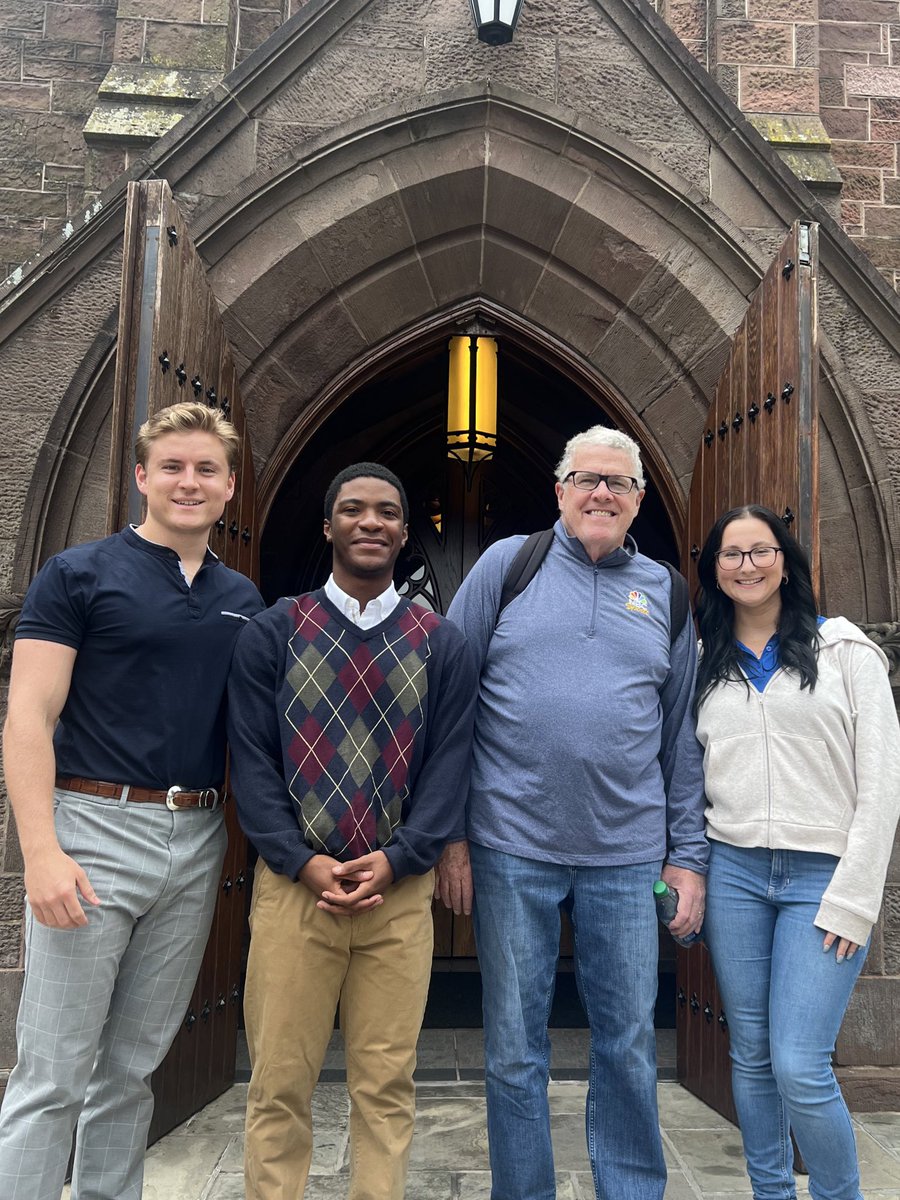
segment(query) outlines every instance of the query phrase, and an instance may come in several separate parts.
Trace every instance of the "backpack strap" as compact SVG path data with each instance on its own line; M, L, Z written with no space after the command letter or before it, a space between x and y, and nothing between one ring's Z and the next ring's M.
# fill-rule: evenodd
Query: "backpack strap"
M689 593L687 581L677 568L665 560L656 560L662 565L666 567L670 575L671 581L670 608L670 645L673 645L683 628L689 612Z
M496 620L508 604L524 591L537 573L553 541L555 531L551 528L530 534L517 552L504 579ZM670 645L674 644L686 621L689 609L688 585L683 575L671 564L664 560L657 560L668 570L671 580L670 607Z
M530 534L517 552L504 579L497 615L497 619L508 604L524 591L536 574L548 552L554 537L554 530L551 528Z

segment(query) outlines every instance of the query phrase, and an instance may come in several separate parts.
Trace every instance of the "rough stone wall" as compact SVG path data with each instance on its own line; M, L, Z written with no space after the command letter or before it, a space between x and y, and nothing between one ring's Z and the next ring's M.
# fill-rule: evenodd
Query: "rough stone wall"
M818 112L816 0L719 0L709 23L709 70L726 93L747 114L810 114Z
M235 64L239 63L262 44L287 19L306 4L309 0L241 0L237 6L237 28L234 39L235 49L234 60Z
M5 0L0 17L0 278L35 254L51 235L71 221L226 72L249 55L309 0ZM832 140L831 155L843 178L840 219L894 286L900 286L900 180L896 155L900 132L900 6L893 0L662 0L657 8L692 53L805 180L836 187L840 180L809 147L827 151L826 131ZM504 53L533 59L536 71L552 67L539 44L524 46L546 28L546 0L528 0L523 11L519 43ZM435 29L458 24L457 4L432 3ZM395 0L395 29L403 29L406 0ZM598 65L605 63L603 42L598 43ZM172 80L171 69L193 75ZM457 33L469 45L468 29Z
M707 0L660 0L656 10L703 67L708 68L708 7Z
M262 44L304 0L5 0L0 7L0 279L36 254L49 238L95 203L97 197L226 72Z
M5 0L0 11L0 272L4 274L34 254L48 237L85 206L86 198L109 184L123 167L119 155L111 162L104 152L88 152L81 131L112 58L116 5L101 0L85 3L52 3L41 0Z
M765 137L773 143L800 177L814 186L823 173L822 151L828 151L841 181L839 216L844 227L896 289L900 287L900 176L897 159L900 142L900 6L896 0L662 0L659 11L673 30ZM824 184L829 187L837 180L831 171ZM810 155L803 147L815 146L819 153Z
M820 0L820 113L833 144L833 154L843 177L841 218L844 226L896 288L900 286L900 177L898 173L898 144L900 140L900 7L895 0Z
M527 0L517 41L506 50L492 50L475 43L468 21L467 0L379 0L272 92L262 86L241 113L243 120L226 134L210 128L211 152L179 179L179 194L189 206L233 192L237 180L346 121L389 103L488 78L588 115L623 138L632 140L694 182L702 198L710 198L774 251L783 234L765 188L728 172L720 150L712 147L691 105L663 87L658 73L590 6L578 0ZM416 274L426 252L388 278L367 280L366 290L342 286L360 275L362 262L403 252L410 219L427 227L429 203L401 210L389 185L382 203L362 205L362 196L379 193L383 168L373 160L347 195L327 189L305 198L288 220L317 242L305 270L292 269L277 292L270 277L261 301L259 346L272 347L279 321L295 321L300 287L316 289L323 262L329 265L321 294L343 292L339 301L358 321L354 330L331 319L339 304L310 305L309 331L319 319L318 335L278 345L281 362L296 362L296 378L311 390L321 362L324 380L334 377L332 345L355 336L370 343L435 302ZM35 363L63 355L79 362L115 303L119 265L111 259L84 276L30 327L27 338L12 339L1 349L5 378L21 385L0 398L11 436L0 440L0 582L11 578L13 556L34 466L50 439L49 423L60 397L44 376L44 391L30 387ZM533 291L538 314L567 314L566 344L591 348L604 336L582 293L561 278L534 289L551 246L559 254L558 224L582 184L564 171L555 179L552 200L528 182L528 140L515 155L499 160L491 198L515 236L484 242L488 269L504 280L506 302L524 310ZM604 260L621 255L621 280L636 317L659 331L659 342L685 357L692 342L698 354L694 378L708 396L715 376L718 322L744 308L732 279L702 273L692 248L684 247L638 289L639 255L608 238L580 238L574 221L567 236L576 241L580 268L587 245L596 256L584 270L610 287ZM862 399L885 445L896 410L896 359L859 310L842 312L842 293L822 282L823 322L850 376L866 389ZM3 968L4 935L17 924L20 905L18 850L10 837L0 863L0 927L0 989L0 1064L18 971ZM618 352L622 395L647 394L646 359L630 353L622 322ZM873 983L859 988L860 1005L884 991L896 995L896 941L873 958ZM677 399L660 415L650 403L642 414L649 427L683 426L689 407ZM672 283L687 291L706 289L708 311L718 314L711 326ZM428 265L428 281L445 279L464 258L454 246L444 269ZM880 545L877 529L857 539L863 552ZM221 271L219 297L227 299L232 264ZM284 251L285 236L276 232L271 247L274 263ZM710 356L701 358L698 337L709 338ZM631 188L624 203L632 212L639 195ZM231 36L240 51L242 32L237 24ZM473 225L486 219L479 201ZM607 205L600 192L585 202ZM74 522L74 540L88 529ZM895 1063L894 1049L878 1052ZM423 231L423 251L432 249Z

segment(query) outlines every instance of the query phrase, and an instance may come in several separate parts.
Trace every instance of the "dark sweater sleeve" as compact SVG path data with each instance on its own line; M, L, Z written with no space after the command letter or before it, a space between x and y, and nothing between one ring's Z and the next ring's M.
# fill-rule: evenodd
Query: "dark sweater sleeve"
M660 758L667 798L667 863L703 874L707 873L709 848L705 835L705 801L702 767L702 751L696 736L695 722L691 712L697 660L696 640L692 621L689 614L684 626L671 648L669 675L660 692L662 719Z
M285 781L277 701L283 677L285 647L288 635L277 607L251 620L238 638L228 683L228 735L231 752L231 779L240 825L271 870L293 879L314 853L305 843L298 821L295 806Z
M413 785L408 810L402 823L384 850L397 879L410 874L423 874L433 867L447 842L465 838L465 808L467 800L478 677L471 649L458 629L446 620L432 636L433 650L428 666L429 678L427 725L422 761Z

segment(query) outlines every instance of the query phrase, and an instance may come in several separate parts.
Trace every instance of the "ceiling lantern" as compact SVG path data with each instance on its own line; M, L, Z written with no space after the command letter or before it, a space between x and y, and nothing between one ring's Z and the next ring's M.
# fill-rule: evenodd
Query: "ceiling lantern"
M468 335L451 337L449 344L449 366L447 422L447 455L463 462L469 475L477 463L491 456L496 448L497 428L497 345L495 338Z

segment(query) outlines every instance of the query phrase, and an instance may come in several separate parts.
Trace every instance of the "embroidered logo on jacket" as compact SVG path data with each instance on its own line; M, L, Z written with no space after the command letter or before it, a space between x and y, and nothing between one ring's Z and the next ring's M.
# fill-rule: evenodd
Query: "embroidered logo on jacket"
M643 615L649 615L648 601L644 593L638 590L633 590L629 592L626 604L626 610L639 613Z

